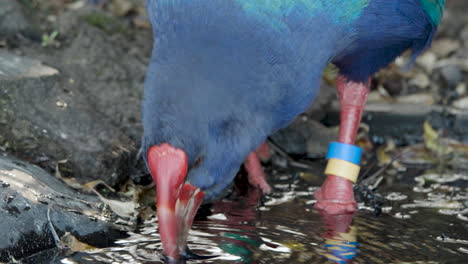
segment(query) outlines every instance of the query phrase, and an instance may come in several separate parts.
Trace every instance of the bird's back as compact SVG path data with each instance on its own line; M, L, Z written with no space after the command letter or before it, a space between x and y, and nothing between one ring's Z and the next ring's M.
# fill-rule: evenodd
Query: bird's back
M391 62L404 51L411 50L413 55L410 62L414 60L417 56L429 46L432 40L439 22L442 16L444 0L401 0L397 1L377 0L371 0L358 19L352 24L354 35L352 43L334 56L333 61L340 69L342 74L355 81L364 81L377 71Z
M346 1L314 0L293 1L289 0L260 1L235 0L237 1L205 0L179 1L175 0L148 0L148 8L154 31L155 39L152 63L148 77L145 99L153 111L158 107L168 107L167 102L183 105L185 110L179 109L180 115L188 120L201 118L200 112L204 118L225 119L227 115L242 118L252 119L252 112L258 116L265 115L265 133L283 126L308 106L316 94L322 69L330 60L336 50L343 49L351 40L348 30L351 23L356 20L368 0L350 0ZM338 3L342 8L336 8Z

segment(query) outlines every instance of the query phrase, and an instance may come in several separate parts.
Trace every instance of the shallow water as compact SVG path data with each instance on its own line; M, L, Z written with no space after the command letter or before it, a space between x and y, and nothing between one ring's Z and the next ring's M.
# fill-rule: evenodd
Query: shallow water
M189 248L196 254L215 257L205 260L191 260L186 263L270 263L447 263L465 263L468 256L468 213L467 176L461 175L440 176L429 175L403 180L413 184L392 184L388 187L382 186L378 191L384 198L382 213L377 216L374 208L360 204L360 210L354 215L329 216L320 214L312 208L314 202L312 193L317 188L300 179L295 179L290 175L275 175L274 194L263 199L263 203L258 205L259 193L253 190L245 195L224 200L203 211L195 220L188 242ZM156 230L157 220L152 220L142 225L138 232L131 234L129 238L117 241L117 247L101 249L93 252L79 253L53 263L163 263L161 253L161 244Z

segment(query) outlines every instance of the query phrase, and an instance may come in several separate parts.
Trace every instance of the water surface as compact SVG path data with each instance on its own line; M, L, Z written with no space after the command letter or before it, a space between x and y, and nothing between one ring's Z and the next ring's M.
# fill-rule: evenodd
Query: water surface
M468 177L460 174L447 175L443 176L430 174L414 178L403 174L398 177L406 177L401 184L395 183L382 185L378 191L383 198L383 204L377 208L360 204L360 210L354 215L342 215L338 216L322 215L313 208L314 201L312 193L317 187L288 173L275 175L273 185L275 189L273 194L262 199L257 191L251 190L246 194L233 196L204 209L196 218L187 244L195 254L215 257L203 260L190 260L186 263L217 263L221 264L260 263L274 264L279 263L464 263L468 257L468 200L467 189ZM162 248L158 233L156 232L157 220L153 219L141 225L138 231L130 234L129 238L117 241L117 247L101 249L91 252L76 253L66 258L58 259L55 263L114 263L164 263L161 254Z

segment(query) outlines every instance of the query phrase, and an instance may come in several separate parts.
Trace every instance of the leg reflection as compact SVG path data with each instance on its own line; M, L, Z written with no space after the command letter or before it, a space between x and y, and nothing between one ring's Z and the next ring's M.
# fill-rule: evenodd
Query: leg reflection
M321 218L326 228L326 232L322 235L326 241L324 246L328 251L323 255L328 258L328 259L337 263L350 263L351 261L358 253L357 230L352 224L354 213L348 214L328 214L321 210Z

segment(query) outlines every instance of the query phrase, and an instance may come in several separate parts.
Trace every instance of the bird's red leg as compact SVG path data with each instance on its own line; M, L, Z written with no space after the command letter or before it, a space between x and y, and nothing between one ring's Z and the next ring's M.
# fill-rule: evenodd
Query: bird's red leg
M340 117L341 119L340 124L339 143L354 144L357 132L361 119L363 111L369 92L370 80L364 83L350 81L345 77L340 75L337 80L337 86L341 108ZM352 182L344 178L333 175L327 175L326 179L320 189L315 194L317 201L316 208L325 211L330 214L339 214L356 211L356 203L354 197Z
M247 157L244 162L244 166L248 173L248 179L250 184L261 189L264 194L271 192L271 187L266 180L266 176L264 172L261 164L260 159L264 160L269 158L269 149L267 144L263 143L257 150L250 153Z
M269 160L271 156L270 149L267 143L262 143L255 151L255 152L260 160L265 162Z

